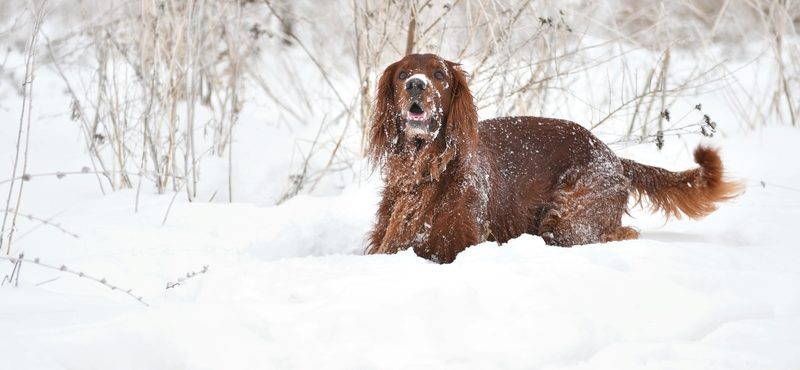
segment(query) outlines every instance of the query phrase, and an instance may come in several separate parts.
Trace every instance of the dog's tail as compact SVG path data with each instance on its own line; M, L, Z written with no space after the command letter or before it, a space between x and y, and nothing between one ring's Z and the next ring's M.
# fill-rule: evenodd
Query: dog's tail
M682 214L694 219L703 217L716 210L718 202L730 200L741 194L743 187L741 183L724 179L723 166L717 150L706 147L698 146L694 153L695 162L701 167L690 170L679 172L672 172L661 168L645 165L626 159L621 159L625 175L631 182L637 204L641 204L642 196L647 196L653 212L662 211L669 217L681 218Z

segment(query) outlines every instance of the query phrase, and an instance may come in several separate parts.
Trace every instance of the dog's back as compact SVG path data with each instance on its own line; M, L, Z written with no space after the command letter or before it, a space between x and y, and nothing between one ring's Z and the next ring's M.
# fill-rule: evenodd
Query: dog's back
M478 126L480 137L480 154L491 159L485 162L494 168L486 172L492 174L489 212L492 239L503 242L524 233L541 234L540 225L547 210L552 207L559 189L567 174L574 173L573 169L586 167L605 168L605 177L622 176L623 170L619 160L607 146L580 125L564 120L536 117L504 117L481 121ZM602 175L587 173L587 177Z
M673 172L617 157L610 148L583 127L570 121L536 117L506 117L481 121L478 126L480 137L479 152L491 160L484 162L493 167L486 172L492 174L489 213L493 239L503 242L526 232L543 236L548 243L564 246L614 240L634 238L639 234L634 230L620 225L621 217L627 207L629 195L649 197L652 211L663 211L667 216L699 218L715 210L717 203L738 196L740 185L724 179L722 163L716 150L700 147L695 151L695 158L700 167L682 172Z

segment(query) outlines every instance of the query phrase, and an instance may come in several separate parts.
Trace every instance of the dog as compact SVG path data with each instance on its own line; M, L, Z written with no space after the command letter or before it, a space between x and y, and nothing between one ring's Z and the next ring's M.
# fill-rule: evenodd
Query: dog
M682 172L672 172L619 157L605 144L582 126L566 120L536 117L507 117L478 121L476 108L464 72L458 64L432 54L411 54L387 67L380 78L368 135L367 154L371 162L383 172L385 182L374 228L369 235L367 254L387 254L410 248L419 256L441 263L451 263L465 248L487 240L503 243L524 233L540 235L547 244L565 247L638 238L639 232L620 223L630 197L649 199L652 209L678 218L684 215L694 219L703 217L715 210L719 202L730 200L740 193L740 184L724 178L722 162L717 150L701 146L695 149L694 160L700 167Z

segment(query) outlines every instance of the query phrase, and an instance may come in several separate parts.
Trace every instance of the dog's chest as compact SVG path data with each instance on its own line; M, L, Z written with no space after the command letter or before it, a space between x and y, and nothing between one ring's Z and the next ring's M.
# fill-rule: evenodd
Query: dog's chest
M455 181L444 184L430 184L438 186L422 187L405 192L393 205L386 240L390 240L402 249L410 247L423 247L431 243L443 242L434 238L443 237L454 224L463 225L465 221L474 225L478 235L479 242L485 241L490 234L487 212L489 199L489 175L476 172L470 172L470 175Z
M386 240L401 245L401 249L404 249L424 244L430 240L430 236L434 220L438 213L434 201L437 195L430 189L415 189L408 192L397 200L392 208Z

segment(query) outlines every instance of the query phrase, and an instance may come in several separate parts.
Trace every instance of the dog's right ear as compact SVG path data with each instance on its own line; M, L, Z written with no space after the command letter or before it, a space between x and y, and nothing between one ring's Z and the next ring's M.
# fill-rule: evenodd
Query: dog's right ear
M473 97L468 86L467 73L462 69L460 64L448 61L445 62L453 79L453 86L452 99L446 125L446 129L450 131L451 137L455 139L458 150L462 153L472 153L478 141L477 126L478 119L477 110Z
M377 93L370 122L369 135L369 140L367 146L367 155L373 166L380 165L386 156L399 141L398 122L397 124L398 112L395 105L394 77L399 61L388 66L382 74L378 82L377 89Z

